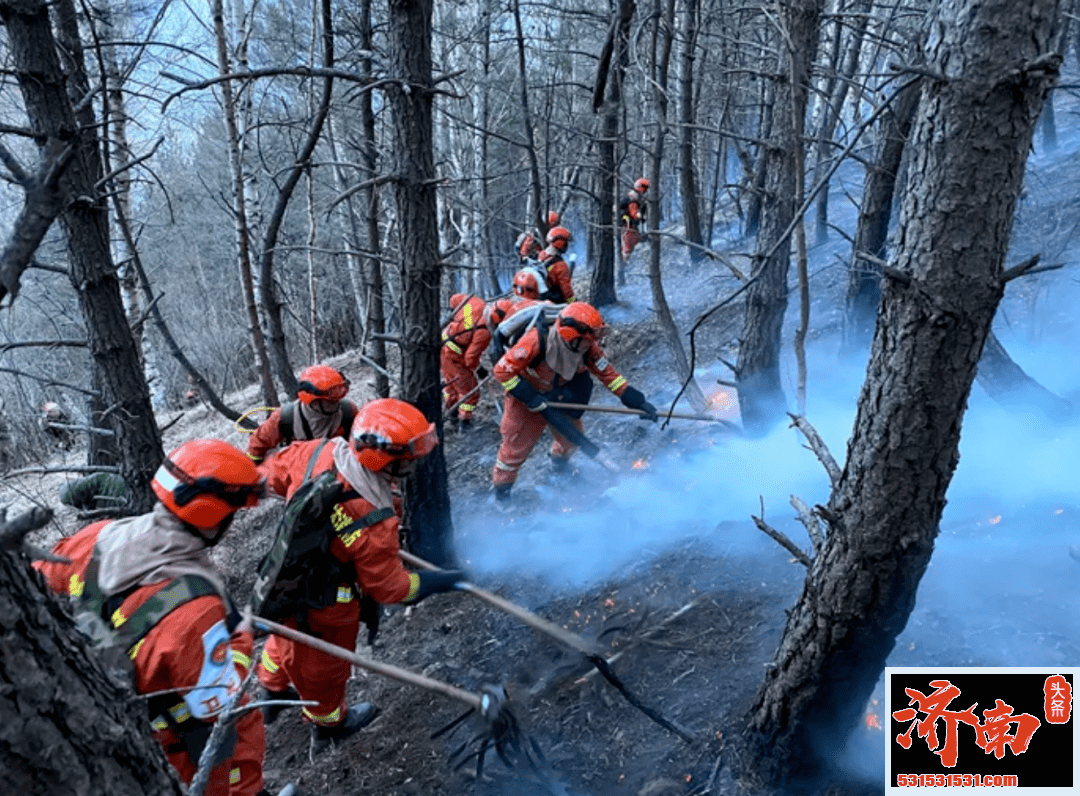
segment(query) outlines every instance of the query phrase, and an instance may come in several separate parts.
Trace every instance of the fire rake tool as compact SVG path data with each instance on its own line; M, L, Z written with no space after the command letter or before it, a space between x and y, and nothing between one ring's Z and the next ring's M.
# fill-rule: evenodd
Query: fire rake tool
M628 702L658 724L689 743L695 740L687 731L680 728L665 718L655 709L647 705L624 684L594 644L584 638L533 613L522 607L467 581L458 581L456 589L473 595L572 649L582 654L608 682L616 688ZM402 549L399 554L403 561L419 569L440 570L437 566Z
M456 727L471 714L478 713L486 723L486 730L460 746L451 757L460 754L475 742L479 745L476 751L467 756L455 767L459 768L474 756L477 758L477 778L482 774L484 759L488 750L493 747L501 759L512 768L516 757L521 756L535 769L541 756L538 747L530 740L527 744L503 685L486 685L478 694L400 667L363 657L352 651L297 630L261 617L252 617L255 630L280 636L296 643L300 643L369 671L403 683L420 687L448 697L466 705L468 710L448 725L432 735L433 739Z

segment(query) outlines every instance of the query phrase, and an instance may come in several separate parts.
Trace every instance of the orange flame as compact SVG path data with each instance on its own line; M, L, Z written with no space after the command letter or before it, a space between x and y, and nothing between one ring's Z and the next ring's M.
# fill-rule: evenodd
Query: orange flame
M1002 515L997 515L989 519L989 522L992 526L1000 523L1002 519Z
M866 716L866 726L871 729L881 730L882 728L879 720L876 714L871 713Z
M642 458L635 461L632 465L632 469L639 470L646 469L650 466L646 459Z

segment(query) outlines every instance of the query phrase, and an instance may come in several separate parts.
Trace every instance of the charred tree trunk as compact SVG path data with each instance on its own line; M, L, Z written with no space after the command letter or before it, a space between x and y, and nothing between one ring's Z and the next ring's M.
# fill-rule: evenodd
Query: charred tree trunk
M400 225L403 292L405 296L402 365L403 398L417 406L437 426L441 437L442 411L440 376L440 267L436 197L436 176L433 158L433 96L431 43L432 23L432 0L389 0L389 76L395 80L387 92L398 144L393 168L395 204ZM406 485L412 551L443 567L454 560L446 462L441 445L421 461Z
M129 487L134 511L148 510L153 501L149 482L162 457L160 434L156 426L138 352L128 326L111 255L105 202L96 187L102 171L96 126L80 126L71 97L74 93L81 99L89 93L81 47L71 31L76 30L74 5L68 0L54 4L58 29L65 33L63 66L58 55L60 48L50 23L48 6L41 2L0 3L0 18L7 29L10 50L30 124L46 161L69 146L75 152L57 185L65 200L59 218L64 231L69 261L69 273L87 329L90 351L101 379L110 422L122 460L122 473Z
M615 259L618 246L619 230L613 213L621 197L617 178L617 146L622 99L622 89L628 58L628 43L631 23L636 9L636 0L620 0L618 14L613 21L609 38L601 57L594 94L594 109L602 112L601 137L599 146L600 170L598 189L598 235L600 243L595 254L595 266L591 275L589 296L593 305L599 307L614 304L618 301L615 286Z
M183 789L157 743L150 737L146 706L123 681L106 671L96 654L89 649L58 601L47 594L21 554L0 548L0 672L0 788L8 794L49 794L53 796L141 796L147 793L180 796ZM0 538L16 524L31 521L39 527L52 515L39 510L7 522L0 513Z
M913 81L901 89L881 118L875 156L865 178L848 277L843 344L844 353L852 354L865 348L872 338L880 295L881 264L887 257L886 247L897 179L904 150L918 104L920 88L919 82Z
M743 426L750 434L766 434L783 416L786 406L780 371L781 332L788 299L787 281L790 261L791 235L795 219L796 169L803 169L803 163L796 161L796 137L801 136L807 101L807 73L814 56L818 22L824 0L791 0L782 5L782 46L774 93L771 133L764 145L765 178L761 225L752 262L754 279L747 292L746 310L736 371Z
M685 40L681 57L681 68L679 112L679 136L680 188L684 218L685 238L693 244L689 251L691 263L700 264L705 257L701 247L705 244L702 231L699 194L695 166L694 122L695 118L694 65L698 44L697 40L699 7L699 0L686 0L683 16L683 33Z
M870 360L844 469L835 484L825 513L830 534L810 567L801 596L790 613L780 645L748 717L746 740L753 746L756 773L767 781L792 783L817 774L829 764L817 752L839 748L857 721L914 606L918 584L930 560L949 484L957 463L961 423L980 356L1004 288L1004 264L1015 207L1038 114L1062 58L1052 51L1059 0L1036 0L1022 5L1006 0L942 0L927 48L927 71L940 77L927 79L912 137L912 179L902 205L898 250L885 286Z

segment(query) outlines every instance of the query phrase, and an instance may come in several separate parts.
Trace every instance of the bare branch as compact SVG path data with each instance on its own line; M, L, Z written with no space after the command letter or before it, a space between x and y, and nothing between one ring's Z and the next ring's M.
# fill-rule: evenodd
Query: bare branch
M825 468L833 488L837 486L841 478L842 473L841 469L816 430L805 418L788 412L793 424L805 436L811 449L819 459Z
M812 560L782 532L776 530L770 526L760 517L753 515L751 517L757 527L776 541L783 547L800 563L809 569L812 565Z
M824 542L824 537L820 523L817 517L814 513L797 495L790 495L790 504L795 508L798 513L800 520L807 530L816 554L821 551Z

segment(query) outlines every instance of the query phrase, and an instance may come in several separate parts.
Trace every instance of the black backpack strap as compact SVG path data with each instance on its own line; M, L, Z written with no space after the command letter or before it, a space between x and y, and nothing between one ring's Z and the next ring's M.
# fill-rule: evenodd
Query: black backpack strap
M118 640L131 657L135 647L155 625L176 609L193 600L203 596L218 595L218 591L210 580L200 575L188 574L176 578L149 598L126 619L114 616L104 617L115 628ZM226 602L227 614L236 614L235 608ZM116 624L117 619L121 620L121 624Z
M296 401L291 401L283 405L280 410L279 421L279 433L285 443L288 444L296 440L293 430L294 414L296 410Z

